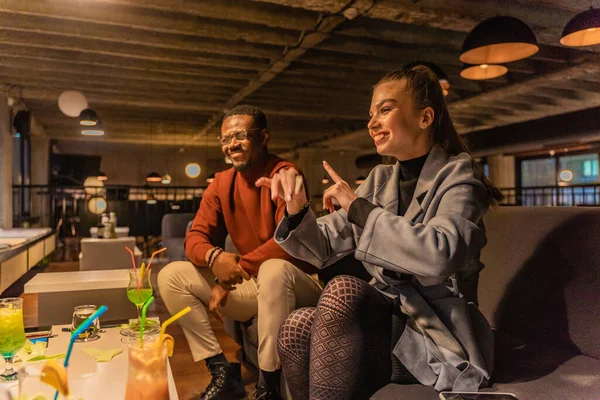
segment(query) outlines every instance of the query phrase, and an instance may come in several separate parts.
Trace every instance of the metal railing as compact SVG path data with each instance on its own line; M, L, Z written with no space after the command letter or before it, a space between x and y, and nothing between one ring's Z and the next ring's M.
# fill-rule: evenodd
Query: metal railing
M102 196L107 202L107 211L116 211L119 219L119 225L130 226L130 231L133 236L160 235L160 223L165 213L196 213L205 187L173 186L137 186L109 185L102 187L36 185L13 185L13 226L36 226L57 228L70 226L65 235L72 234L75 225L79 231L78 235L87 236L90 227L99 224L98 216L88 210L88 201L95 196ZM585 185L501 188L504 198L499 204L505 206L600 206L600 184Z
M515 206L513 205L524 206L596 206L600 205L600 185L596 184L594 185L545 186L539 187L529 187L501 188L499 189L505 198L500 203L500 205Z
M77 235L89 236L89 227L98 225L99 217L88 209L88 203L92 197L103 197L106 201L108 211L116 211L120 225L129 226L131 236L160 236L160 223L165 213L197 212L205 187L173 186L137 186L109 185L101 187L36 185L13 185L13 226L32 226L51 227L58 230L67 229L63 234L67 236L77 229Z

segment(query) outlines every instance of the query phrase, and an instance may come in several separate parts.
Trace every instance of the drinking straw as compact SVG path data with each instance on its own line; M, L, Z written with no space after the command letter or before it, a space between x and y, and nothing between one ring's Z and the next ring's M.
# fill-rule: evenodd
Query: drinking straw
M147 267L147 271L149 271L150 270L153 259L155 256L156 255L161 253L162 252L166 251L167 249L168 248L164 247L163 248L152 253L152 254Z
M98 318L108 310L108 308L106 305L102 305L89 317L78 327L72 332L63 366L67 369L73 346L76 339L80 334L91 326L97 318ZM54 400L57 400L59 392L57 390L54 397Z
M188 306L175 314L164 322L161 326L160 334L157 342L159 347L160 347L161 344L167 327L169 325L191 311L191 308Z
M135 260L135 256L132 250L126 246L125 245L125 249L130 253L132 259L132 263L134 271L137 271L136 266Z
M140 283L138 277L134 254L132 250L126 246L125 245L125 249L131 254L133 267L134 273L135 273L137 290L138 290L138 295L141 301L142 298L141 295L141 290Z
M152 295L144 305L142 309L141 316L141 322L139 330L140 347L143 347L143 336L146 320L146 316L147 310L150 304L154 301L155 297L153 296Z
M64 362L64 367L68 367L68 364L74 342L75 340L80 334L91 326L97 318L107 311L108 307L106 305L102 305L89 317L77 328L74 330L71 336L69 345Z

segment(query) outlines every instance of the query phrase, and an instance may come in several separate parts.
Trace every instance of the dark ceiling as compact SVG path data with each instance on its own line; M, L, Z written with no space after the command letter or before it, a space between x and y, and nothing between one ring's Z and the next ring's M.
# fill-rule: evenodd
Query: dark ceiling
M589 1L529 0L511 1L472 0L262 0L207 0L1 0L0 5L0 79L12 97L19 97L50 137L61 140L81 140L77 120L63 116L56 101L63 90L81 90L102 119L107 133L102 140L113 142L147 143L151 135L152 142L181 146L216 145L222 111L242 102L257 105L266 111L272 133L271 147L280 151L309 146L360 149L373 147L365 131L370 100L370 87L385 73L415 59L436 62L448 75L452 86L448 99L450 111L460 133L468 133L600 106L600 45L579 51L558 44L563 27L572 16L590 6ZM460 78L459 52L464 37L478 22L498 14L512 15L528 23L537 35L541 50L531 58L508 64L509 74L491 81L471 81Z

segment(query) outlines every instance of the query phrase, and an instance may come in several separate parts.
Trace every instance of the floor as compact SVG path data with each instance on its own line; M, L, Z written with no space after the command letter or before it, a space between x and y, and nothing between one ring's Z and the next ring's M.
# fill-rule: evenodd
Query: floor
M180 400L187 400L197 398L202 391L209 383L211 378L204 362L194 363L183 332L176 323L167 327L167 333L171 334L175 340L174 355L169 359ZM11 287L11 291L24 298L24 320L25 326L37 326L37 295L23 294L22 285L26 282L19 282ZM236 361L236 354L240 348L225 332L221 323L213 317L211 324L227 358L231 361ZM74 271L78 269L78 262L51 262L41 270L38 266L34 269L37 273ZM158 317L163 321L170 316L161 298L157 297L149 309L149 316ZM247 391L250 397L255 387L257 375L255 370L244 367L242 372ZM153 263L153 270L157 272L164 266L159 263ZM27 280L31 279L32 274L28 274Z

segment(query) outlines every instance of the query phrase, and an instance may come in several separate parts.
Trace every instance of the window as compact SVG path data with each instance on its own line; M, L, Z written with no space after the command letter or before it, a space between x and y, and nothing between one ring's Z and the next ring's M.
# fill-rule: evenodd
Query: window
M557 181L556 172L556 160L553 158L543 158L541 159L533 159L521 161L521 186L524 187L547 186L555 186Z
M599 167L599 158L598 154L580 154L576 155L559 157L559 184L577 185L582 184L591 184L598 183ZM569 175L570 179L563 179Z
M586 177L597 177L598 175L598 160L585 160L583 166L583 176Z

